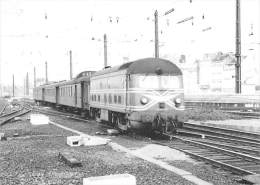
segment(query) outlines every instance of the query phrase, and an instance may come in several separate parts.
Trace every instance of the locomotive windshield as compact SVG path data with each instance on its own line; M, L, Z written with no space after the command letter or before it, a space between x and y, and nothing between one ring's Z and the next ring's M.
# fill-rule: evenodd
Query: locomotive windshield
M133 88L145 88L160 89L179 88L183 88L183 81L182 76L162 75L135 75L131 77L130 83L130 87Z

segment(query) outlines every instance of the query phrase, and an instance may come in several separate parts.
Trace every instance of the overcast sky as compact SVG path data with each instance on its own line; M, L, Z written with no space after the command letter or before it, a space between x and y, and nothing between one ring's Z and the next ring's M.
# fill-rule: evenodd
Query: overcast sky
M183 54L189 55L193 59L200 58L205 53L210 53L219 51L226 52L234 52L235 48L235 0L192 0L192 4L189 0L91 0L0 0L0 64L1 69L0 73L2 84L12 84L12 74L15 74L17 84L23 85L25 74L29 71L31 82L33 78L33 67L36 65L37 77L44 77L44 62L48 61L49 80L53 81L67 79L69 78L69 50L73 51L73 76L84 70L98 70L103 68L103 36L106 32L108 39L108 64L112 66L123 63L128 60L154 56L154 27L153 16L156 9L159 13L159 26L160 56L177 56ZM251 55L254 47L253 54L259 54L260 30L260 0L241 0L242 44L242 51L244 55ZM193 16L195 20L185 22L181 24L177 24L180 20ZM164 17L164 13L174 7L173 12ZM211 27L207 32L201 30ZM253 35L249 36L252 31Z

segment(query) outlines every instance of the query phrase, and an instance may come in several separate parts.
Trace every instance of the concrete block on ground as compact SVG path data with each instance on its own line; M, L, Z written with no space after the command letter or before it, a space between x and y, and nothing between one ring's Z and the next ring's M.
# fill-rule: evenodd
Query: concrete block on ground
M83 185L136 185L136 180L135 176L128 174L117 174L113 175L101 176L85 178L83 180Z
M80 136L68 136L67 139L67 144L72 147L76 146L80 146L82 143L82 137Z
M0 141L6 141L7 139L5 135L5 133L0 133Z
M14 121L21 121L23 119L20 117L16 117L15 116Z
M105 145L111 140L103 138L99 137L98 137L82 136L82 144L85 146L92 146L101 145Z
M255 174L257 175L248 175L244 177L243 176L243 180L252 184L260 184L260 174Z
M107 129L108 136L109 135L118 135L119 133L119 131L115 129Z
M31 114L30 117L30 121L32 125L37 125L35 126L40 125L47 125L49 122L49 117L41 114Z
M13 135L13 137L18 137L19 135L18 131L17 133L16 131Z
M71 167L81 167L82 165L80 161L76 159L73 155L68 152L60 152L58 156L60 160L61 160L63 161Z

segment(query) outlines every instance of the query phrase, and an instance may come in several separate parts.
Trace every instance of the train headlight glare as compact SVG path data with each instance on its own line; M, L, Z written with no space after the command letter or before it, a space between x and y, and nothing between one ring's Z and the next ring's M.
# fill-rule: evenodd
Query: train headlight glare
M146 97L142 97L140 101L142 105L143 104L144 105L148 103L148 99Z
M175 101L176 104L181 104L181 99L180 98L176 98Z

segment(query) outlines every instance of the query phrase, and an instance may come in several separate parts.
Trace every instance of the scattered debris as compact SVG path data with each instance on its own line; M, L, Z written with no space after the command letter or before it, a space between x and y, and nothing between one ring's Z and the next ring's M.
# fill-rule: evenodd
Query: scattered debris
M94 134L97 135L106 135L108 134L104 132L100 132L98 131Z
M7 139L5 135L5 133L0 133L0 141L6 141Z
M18 134L17 132L13 134L13 137L18 137L19 136L19 132Z
M90 136L92 137L88 136L84 136L83 134L82 139L82 144L85 146L92 146L101 145L105 145L111 140L109 139L105 139L105 138Z
M83 185L136 185L136 180L135 176L128 174L116 174L114 175L99 176L95 177L83 178Z
M20 117L16 117L15 116L14 121L21 121L23 119Z
M119 131L115 129L107 129L108 136L109 135L118 135L119 133Z
M59 155L58 156L60 160L62 160L71 167L80 167L82 166L81 162L76 159L73 155L68 152L59 152Z
M82 145L82 137L80 136L68 136L67 139L67 144L72 147L74 146L78 146Z
M72 147L77 146L82 146L80 145L88 146L105 145L111 140L99 137L83 135L79 135L81 136L68 136L67 139L67 144Z

